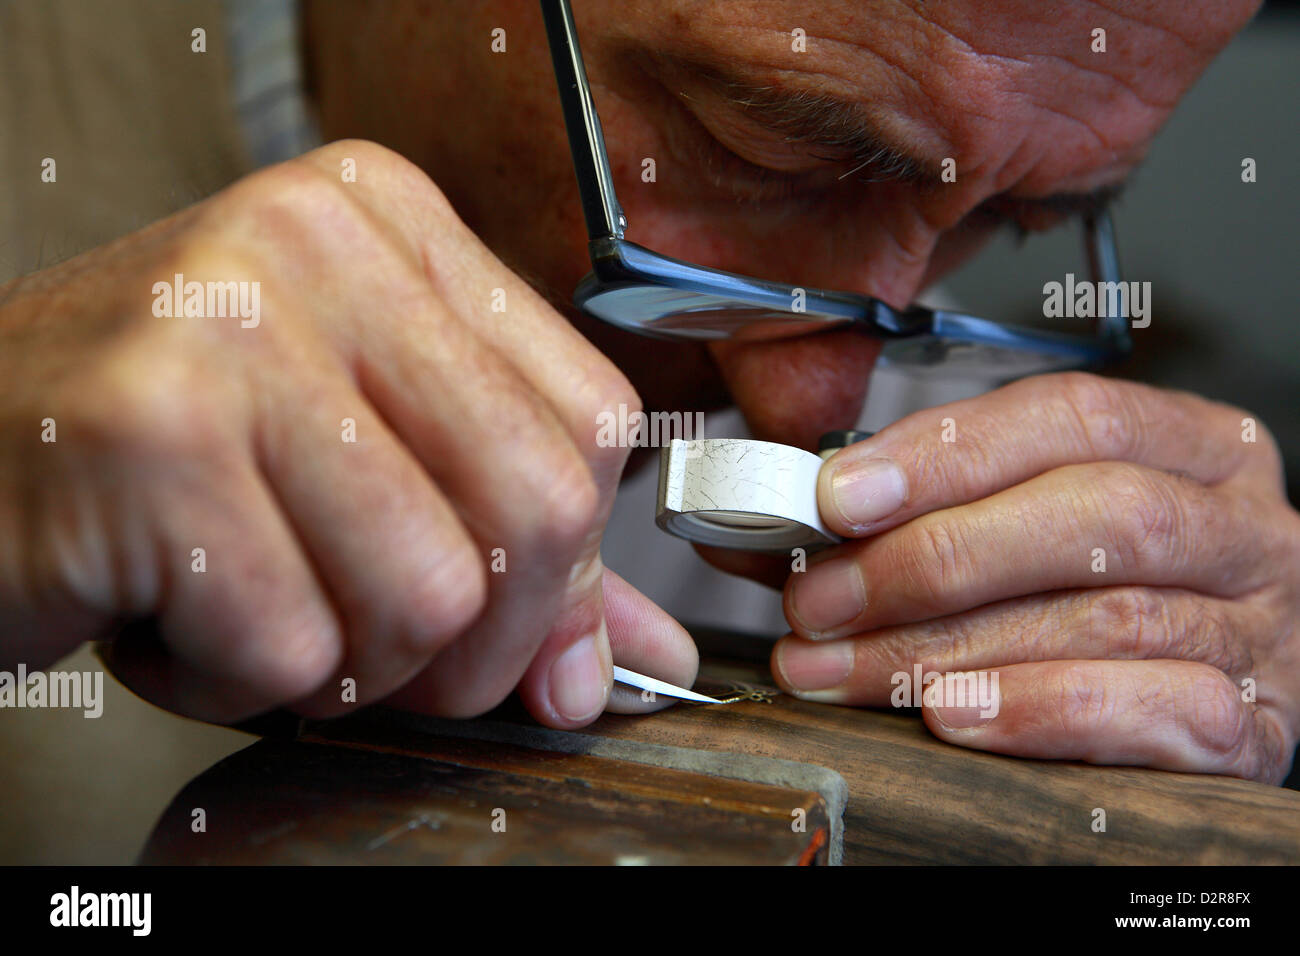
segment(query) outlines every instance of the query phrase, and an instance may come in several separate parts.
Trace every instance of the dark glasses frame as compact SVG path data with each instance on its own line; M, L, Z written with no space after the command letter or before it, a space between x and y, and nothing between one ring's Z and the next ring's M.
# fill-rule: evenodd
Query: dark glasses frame
M540 0L587 229L592 270L575 288L574 304L588 314L631 332L663 339L696 340L782 337L836 327L852 327L885 341L882 356L887 363L1006 379L1053 370L1106 363L1123 357L1130 349L1125 298L1111 218L1105 208L1083 218L1084 241L1091 281L1116 284L1115 313L1107 312L1097 295L1099 313L1092 337L998 323L957 312L914 305L899 310L878 299L858 293L801 287L712 269L654 252L623 238L628 223L616 195L603 134L584 67L569 0Z

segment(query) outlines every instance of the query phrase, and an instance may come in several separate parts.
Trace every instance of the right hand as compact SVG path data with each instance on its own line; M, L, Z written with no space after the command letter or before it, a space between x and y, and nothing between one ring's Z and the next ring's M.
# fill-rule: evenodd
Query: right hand
M612 659L679 684L691 684L699 659L683 628L601 564L599 545L628 450L596 446L597 415L639 400L623 374L478 240L423 171L370 142L342 141L250 176L208 200L105 247L0 288L0 665L46 666L81 643L147 623L161 641L121 639L107 649L114 671L138 693L170 709L209 720L232 721L281 705L314 717L345 713L341 682L355 679L358 705L384 699L443 716L470 716L490 709L516 688L537 720L559 728L582 726L609 709L644 709L635 693L610 698ZM155 316L153 286L183 280L260 282L260 320ZM357 182L341 181L343 158L356 160ZM46 419L54 420L55 442L41 441ZM345 441L345 418L355 421L355 442ZM491 570L495 548L507 569ZM206 571L193 570L201 547Z

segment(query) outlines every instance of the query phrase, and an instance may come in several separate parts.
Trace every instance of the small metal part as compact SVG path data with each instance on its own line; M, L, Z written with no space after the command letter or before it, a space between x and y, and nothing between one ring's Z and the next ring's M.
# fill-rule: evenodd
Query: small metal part
M729 685L731 689L718 695L719 702L723 703L752 702L769 704L773 702L773 698L781 692L771 688L760 687L737 681L729 681Z

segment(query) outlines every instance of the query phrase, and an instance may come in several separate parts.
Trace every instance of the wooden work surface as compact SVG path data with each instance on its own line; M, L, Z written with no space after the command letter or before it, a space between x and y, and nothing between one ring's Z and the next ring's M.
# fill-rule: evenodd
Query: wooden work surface
M915 714L844 708L777 696L719 706L680 705L640 718L609 715L577 734L539 728L515 705L474 721L446 721L371 709L341 720L301 724L294 740L263 740L198 777L172 804L141 859L145 862L436 862L865 863L1244 864L1300 862L1300 793L1229 778L1014 759L960 749L934 739ZM730 686L763 687L771 682L755 648L726 635L706 635L703 646L731 656L706 659L698 686L706 692ZM191 822L193 807L207 809L207 832L194 834ZM504 832L492 831L490 815L500 808L509 822ZM1095 810L1105 810L1105 832L1094 831Z

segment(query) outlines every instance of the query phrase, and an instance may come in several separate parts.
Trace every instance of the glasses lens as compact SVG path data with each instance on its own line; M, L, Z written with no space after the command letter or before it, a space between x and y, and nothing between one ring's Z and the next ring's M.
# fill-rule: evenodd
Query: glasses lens
M887 342L882 353L882 364L903 367L915 376L927 376L995 380L1017 378L1080 366L1086 362L1080 355L1060 354L1033 351L926 336Z
M667 338L692 340L777 338L810 333L821 327L845 324L848 319L823 313L785 310L737 297L702 293L654 285L630 285L618 287L603 287L579 298L576 304L596 317L630 331Z

